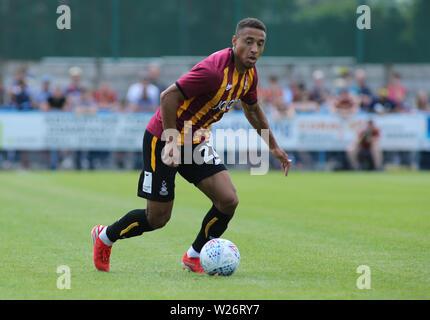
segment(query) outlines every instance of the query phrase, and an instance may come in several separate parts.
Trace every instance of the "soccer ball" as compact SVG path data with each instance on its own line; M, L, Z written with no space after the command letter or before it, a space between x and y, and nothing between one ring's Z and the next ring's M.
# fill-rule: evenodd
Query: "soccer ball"
M238 248L229 240L220 238L216 238L209 241L204 245L200 253L200 262L203 269L207 274L212 275L228 276L232 275L237 268L239 264L240 260L240 254Z

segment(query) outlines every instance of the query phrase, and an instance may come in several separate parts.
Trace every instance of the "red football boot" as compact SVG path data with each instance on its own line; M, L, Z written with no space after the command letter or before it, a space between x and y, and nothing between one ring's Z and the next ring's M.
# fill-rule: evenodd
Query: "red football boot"
M187 269L186 270L198 273L205 273L200 263L200 258L197 257L193 258L188 257L187 252L186 252L183 257L182 260L182 265L183 269Z
M107 245L100 239L99 235L106 226L98 225L92 229L91 235L93 242L93 261L95 266L97 270L102 271L109 272L110 257L111 251L112 246Z

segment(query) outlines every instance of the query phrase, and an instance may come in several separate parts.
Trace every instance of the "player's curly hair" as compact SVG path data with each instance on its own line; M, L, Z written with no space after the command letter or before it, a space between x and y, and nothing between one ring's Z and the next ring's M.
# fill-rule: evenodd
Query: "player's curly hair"
M236 27L236 35L239 35L240 31L241 30L247 27L254 28L261 30L265 32L266 32L266 27L263 22L255 18L245 18L238 22L237 26Z

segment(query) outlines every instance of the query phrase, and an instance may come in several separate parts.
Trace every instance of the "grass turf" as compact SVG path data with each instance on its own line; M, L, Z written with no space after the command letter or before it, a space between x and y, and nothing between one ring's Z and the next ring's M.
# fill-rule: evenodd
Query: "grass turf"
M96 272L92 262L91 228L96 224L110 224L132 209L145 207L145 200L136 196L138 172L0 172L0 299L430 299L430 196L430 174L421 172L375 173L321 173L292 171L286 179L279 171L262 176L252 176L247 172L230 172L238 193L240 202L236 214L223 237L232 241L240 248L241 264L233 276L224 278L189 273L181 269L180 260L197 233L204 215L210 207L210 202L194 186L189 184L178 175L176 183L176 198L171 220L164 228L135 238L118 241L112 249L110 273ZM360 290L355 286L359 275L356 270L359 265L368 265L371 271L371 290ZM57 289L57 268L61 265L68 265L71 271L71 290Z

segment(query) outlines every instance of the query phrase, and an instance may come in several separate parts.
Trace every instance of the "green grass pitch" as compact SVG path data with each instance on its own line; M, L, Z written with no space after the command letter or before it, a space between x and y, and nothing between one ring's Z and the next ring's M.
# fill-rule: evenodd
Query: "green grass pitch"
M91 228L96 224L110 224L132 209L146 207L146 201L135 196L139 172L0 172L0 299L270 299L430 299L430 174L422 172L372 173L337 173L291 172L286 179L280 171L261 176L252 176L247 172L234 172L230 174L239 194L239 206L235 215L223 237L233 241L241 252L241 264L232 277L213 277L186 272L181 269L180 260L197 233L204 215L211 205L207 198L178 175L176 183L176 198L171 220L164 228L135 238L117 241L112 250L110 273L96 272L92 260ZM70 267L71 289L57 289L57 267L63 265ZM370 269L371 288L359 290L356 285L359 265L367 265Z

